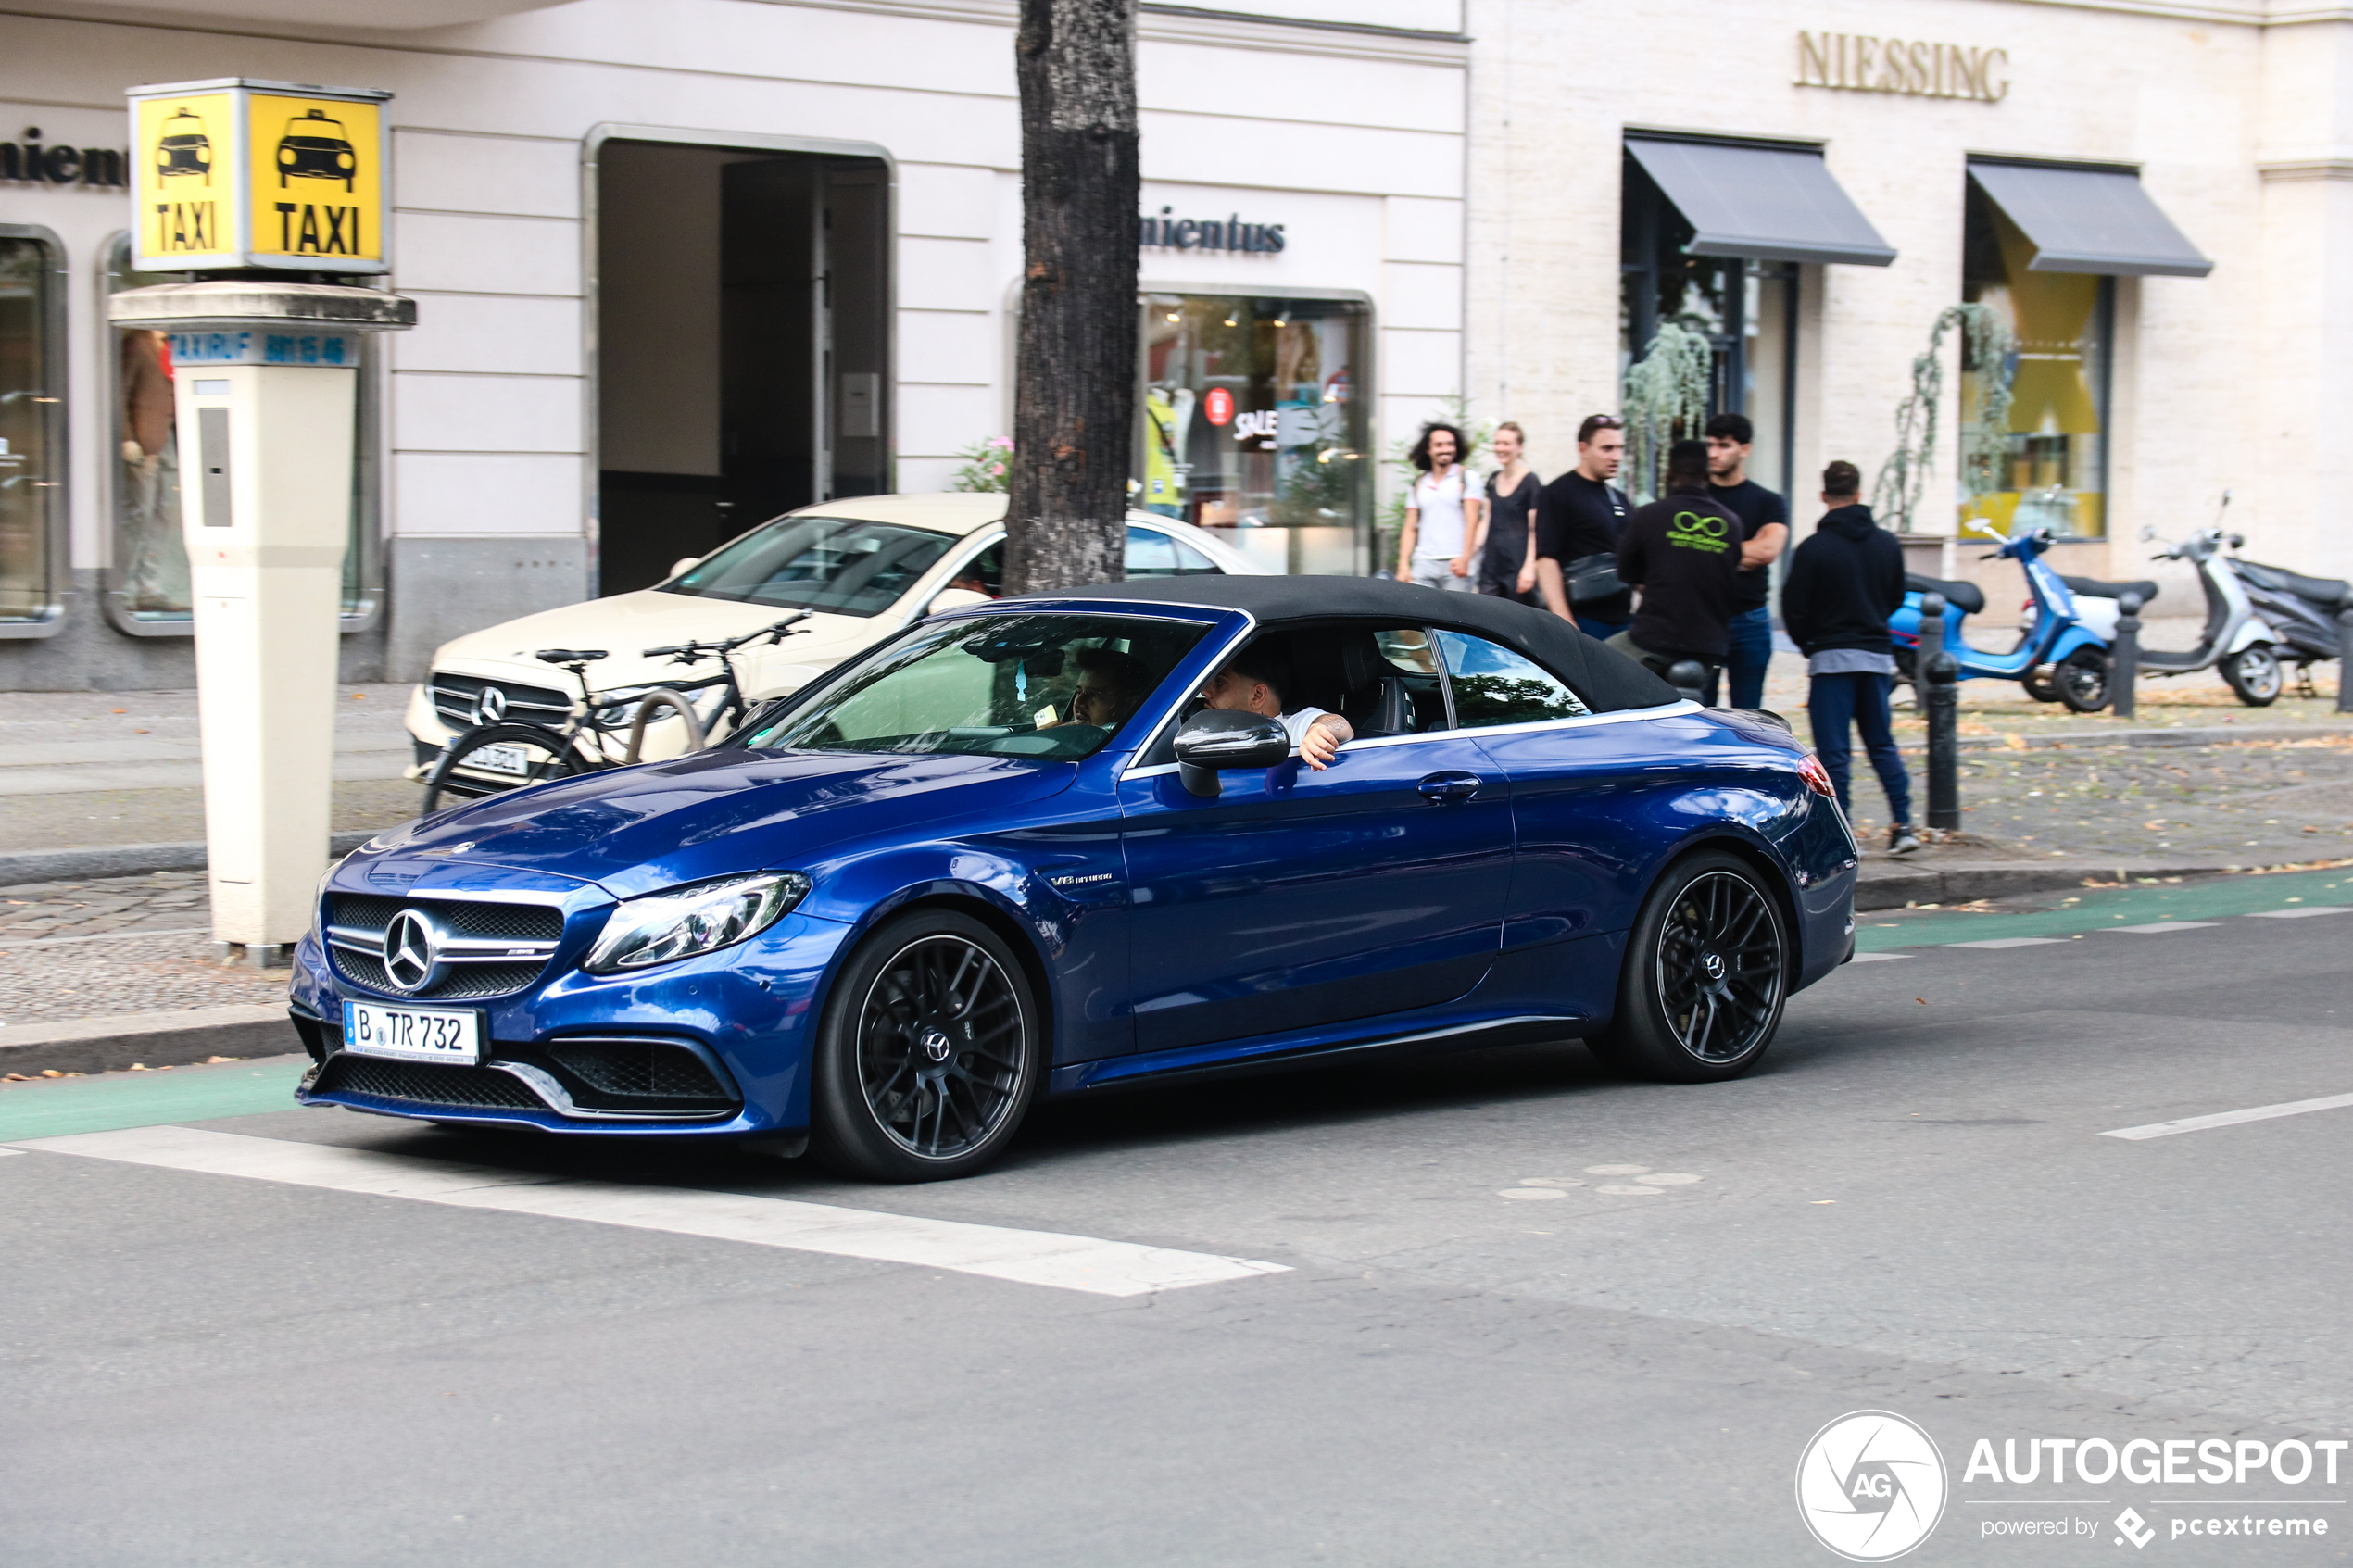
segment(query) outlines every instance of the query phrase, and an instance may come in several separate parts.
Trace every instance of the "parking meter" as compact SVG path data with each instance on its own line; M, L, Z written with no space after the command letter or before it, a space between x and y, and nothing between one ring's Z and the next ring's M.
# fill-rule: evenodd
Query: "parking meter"
M328 862L342 586L350 517L359 334L413 325L414 303L379 290L267 281L219 280L123 291L109 301L113 323L164 332L172 346L186 553L191 570L214 935L233 960L282 963L310 923L312 890Z

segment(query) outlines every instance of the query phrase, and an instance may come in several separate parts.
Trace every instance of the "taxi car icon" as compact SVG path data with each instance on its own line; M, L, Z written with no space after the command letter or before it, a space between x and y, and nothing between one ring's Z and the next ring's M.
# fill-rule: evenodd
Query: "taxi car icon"
M155 153L158 178L195 175L208 182L212 156L208 136L205 133L202 119L183 108L166 119Z
M276 161L282 190L292 177L342 181L346 192L352 190L356 172L356 154L341 122L327 117L321 110L314 109L288 121L287 131L278 144Z

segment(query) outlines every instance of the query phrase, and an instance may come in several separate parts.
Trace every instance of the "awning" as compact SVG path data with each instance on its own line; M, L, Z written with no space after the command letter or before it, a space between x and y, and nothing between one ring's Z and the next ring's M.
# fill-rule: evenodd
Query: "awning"
M1968 175L2037 248L2029 270L2117 275L2206 276L2213 268L2150 198L2134 173L2124 170L1971 160Z
M1629 135L1625 145L1697 233L1687 248L1692 255L1804 262L1887 266L1897 257L1829 171L1820 151L1804 147L1659 139Z

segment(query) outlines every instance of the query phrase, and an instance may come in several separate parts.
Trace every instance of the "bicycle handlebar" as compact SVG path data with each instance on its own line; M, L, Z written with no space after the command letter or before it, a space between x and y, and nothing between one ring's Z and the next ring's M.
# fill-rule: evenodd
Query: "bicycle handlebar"
M679 663L690 663L724 656L764 638L778 642L798 629L798 623L809 618L812 612L803 609L768 626L736 638L707 644L696 639L682 645L642 649L642 658L670 657Z

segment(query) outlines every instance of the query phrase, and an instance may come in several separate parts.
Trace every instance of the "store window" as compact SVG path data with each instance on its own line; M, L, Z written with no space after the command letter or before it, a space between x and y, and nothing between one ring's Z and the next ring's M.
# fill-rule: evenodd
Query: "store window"
M1999 489L1976 500L1971 508L2007 531L2015 520L2049 527L2059 536L2104 537L2110 347L2113 336L2113 278L2087 273L2031 270L2036 247L1972 181L1967 189L1963 298L1990 306L2004 317L2018 343ZM1965 417L1982 407L1982 379L1994 368L1964 362L1961 405ZM1976 427L1965 423L1960 436L1966 452Z
M1695 229L1634 158L1625 162L1621 220L1621 375L1647 351L1662 322L1672 321L1708 339L1713 354L1707 413L1740 412L1751 420L1755 432L1748 477L1769 488L1788 495L1793 430L1789 413L1794 384L1799 271L1796 263L1689 254Z
M0 632L18 627L19 634L54 619L59 596L61 533L65 508L64 468L63 302L59 282L60 247L45 231L0 226Z
M167 334L147 329L116 329L111 370L111 549L107 598L115 624L135 634L185 635L192 628L190 581L181 521L181 470L177 445L173 369ZM350 547L346 551L342 607L346 622L365 620L373 608L376 447L372 339L363 337L356 414L354 481L350 503ZM107 247L106 292L188 281L193 274L132 271L129 265L129 236L118 233Z
M1237 548L1274 572L1348 575L1361 571L1371 546L1367 359L1369 307L1351 300L1153 294L1144 301L1145 391L1138 442L1139 503L1147 510L1218 531Z

